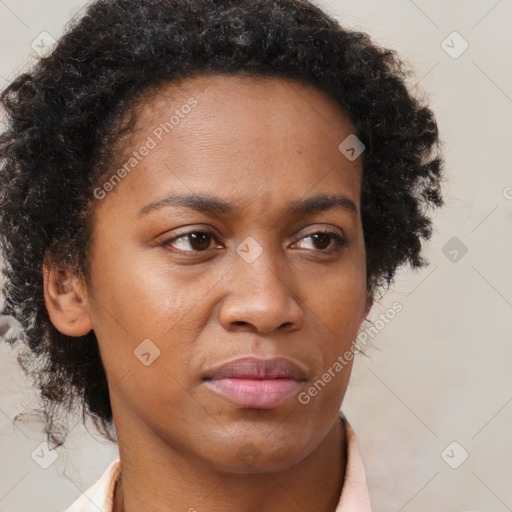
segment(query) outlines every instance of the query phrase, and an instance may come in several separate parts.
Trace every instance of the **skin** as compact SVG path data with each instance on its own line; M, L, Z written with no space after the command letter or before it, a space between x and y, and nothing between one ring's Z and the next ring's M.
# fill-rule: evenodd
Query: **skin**
M341 492L346 463L345 433L338 416L352 368L352 360L305 406L294 396L272 409L239 408L209 389L202 380L206 370L237 357L253 355L261 357L284 356L297 362L307 374L300 391L306 391L354 342L361 323L372 306L366 284L364 243L360 213L361 157L349 162L338 149L339 143L356 130L342 109L317 88L282 79L205 75L166 86L140 103L136 128L117 162L121 165L129 154L142 146L153 130L193 97L198 103L103 199L94 201L90 277L87 283L69 269L44 265L45 299L52 323L62 332L74 337L95 330L108 380L123 474L115 499L114 512L189 510L263 512L312 510L334 512ZM144 206L175 193L210 195L225 199L237 209L234 213L211 214L171 205L139 215ZM340 207L293 217L288 211L289 202L323 193L343 195L354 203L356 211ZM160 356L146 367L133 352L148 337L160 349ZM262 253L249 264L235 250L249 236L262 247ZM327 229L347 239L341 248L331 236L316 242L310 235ZM161 245L175 236L206 231L214 233L201 242L186 237Z

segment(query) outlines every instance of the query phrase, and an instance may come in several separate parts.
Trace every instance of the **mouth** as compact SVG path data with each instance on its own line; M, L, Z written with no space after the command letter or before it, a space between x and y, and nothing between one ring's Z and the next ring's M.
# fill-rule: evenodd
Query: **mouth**
M204 379L206 385L213 391L221 395L231 403L241 408L271 409L279 405L298 391L306 379L305 373L300 366L289 359L281 357L269 359L260 359L253 357L247 357L230 361L210 371Z

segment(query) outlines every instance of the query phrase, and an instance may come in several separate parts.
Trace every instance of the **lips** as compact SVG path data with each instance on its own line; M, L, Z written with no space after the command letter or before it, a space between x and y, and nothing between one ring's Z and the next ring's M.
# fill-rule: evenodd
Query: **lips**
M268 359L260 359L253 357L247 357L230 361L208 372L204 380L207 387L240 408L249 408L268 409L276 407L296 393L306 379L305 371L297 364L288 358L279 357Z

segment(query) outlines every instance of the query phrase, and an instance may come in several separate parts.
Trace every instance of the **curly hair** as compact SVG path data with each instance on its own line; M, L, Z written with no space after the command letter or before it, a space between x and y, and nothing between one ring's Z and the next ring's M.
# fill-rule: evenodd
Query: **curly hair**
M398 268L406 263L415 268L428 264L422 254L422 242L430 238L433 226L426 210L443 205L440 188L443 166L436 120L423 99L416 98L406 84L410 71L394 50L379 47L366 33L347 30L321 9L307 0L96 0L79 19L72 21L50 54L39 59L31 69L19 75L3 90L0 99L5 111L6 127L0 137L0 246L4 263L4 314L13 316L22 326L18 335L9 330L5 338L12 346L18 340L24 350L17 358L22 368L33 380L43 401L48 440L59 447L66 439L53 432L56 407L70 412L79 400L83 417L89 416L102 436L116 442L107 380L94 331L75 339L61 333L52 325L44 301L42 267L46 259L68 266L87 277L91 225L92 192L115 156L121 137L133 127L136 100L168 83L205 73L279 77L316 86L346 111L366 149L362 155L361 213L367 262L366 272L369 294L390 286Z

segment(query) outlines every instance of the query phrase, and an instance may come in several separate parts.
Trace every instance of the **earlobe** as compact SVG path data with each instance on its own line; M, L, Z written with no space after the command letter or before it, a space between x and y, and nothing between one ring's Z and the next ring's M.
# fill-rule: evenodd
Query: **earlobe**
M81 336L87 334L92 328L88 310L88 306L87 299L84 288L78 276L69 269L59 268L57 265L45 263L43 267L44 291L44 296L46 305L52 324L62 333L69 336Z

